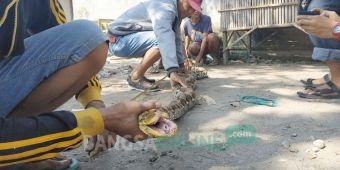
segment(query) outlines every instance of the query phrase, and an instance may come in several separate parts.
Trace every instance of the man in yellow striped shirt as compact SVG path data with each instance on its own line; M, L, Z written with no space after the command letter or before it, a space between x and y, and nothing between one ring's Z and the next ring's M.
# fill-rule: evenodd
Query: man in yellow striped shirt
M102 133L106 129L123 137L127 135L134 137L128 140L141 139L147 137L139 130L137 120L138 116L141 112L160 106L155 102L138 103L134 102L123 102L106 108L100 94L101 88L99 81L95 77L96 73L103 67L106 59L108 47L106 37L96 25L89 21L83 20L75 21L64 24L66 20L63 10L57 0L0 0L0 7L0 169L6 169L20 165L27 169L63 169L72 165L70 160L56 161L52 159L57 157L59 153L80 146L85 135L92 136ZM85 110L77 112L61 111L53 111L75 95L79 102L84 106ZM76 165L69 168L76 168Z

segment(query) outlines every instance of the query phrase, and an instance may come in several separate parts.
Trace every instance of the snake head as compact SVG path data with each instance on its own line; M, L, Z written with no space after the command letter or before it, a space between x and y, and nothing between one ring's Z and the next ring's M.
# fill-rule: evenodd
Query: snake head
M165 137L170 137L174 135L175 134L177 130L177 126L173 121L169 120L169 117L167 113L159 110L153 109L140 113L139 118L139 129L147 135L158 138Z

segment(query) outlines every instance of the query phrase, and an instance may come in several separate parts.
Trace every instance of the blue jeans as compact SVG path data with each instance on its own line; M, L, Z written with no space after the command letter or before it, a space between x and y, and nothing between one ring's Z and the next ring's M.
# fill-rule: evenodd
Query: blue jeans
M5 117L25 98L43 81L59 70L66 67L77 63L81 60L91 51L106 40L107 38L95 24L89 21L84 20L80 20L65 24L49 29L25 39L25 51L23 54L0 61L0 117Z
M326 62L329 61L340 60L340 41L332 39L329 39L319 38L311 35L310 38L315 47L313 51L313 56L312 54L313 59L322 61ZM312 0L310 4L308 6L308 10L311 10L317 8L339 12L340 12L340 1L338 0Z
M143 32L139 32L130 34L123 36L116 37L116 42L112 43L110 43L109 48L111 54L115 56L122 57L143 57L147 51L151 48L158 48L158 45L156 36L153 31L141 31Z

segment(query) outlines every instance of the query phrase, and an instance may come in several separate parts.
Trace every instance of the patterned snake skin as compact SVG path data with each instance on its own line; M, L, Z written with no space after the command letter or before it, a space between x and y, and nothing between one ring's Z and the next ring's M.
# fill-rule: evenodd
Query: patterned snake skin
M178 85L173 91L173 99L170 103L170 104L162 108L161 107L161 111L168 113L170 121L171 120L175 120L181 117L182 116L196 105L196 96L195 92L197 80L200 80L208 77L206 68L200 67L194 67L189 75L186 76L185 80L188 86L188 88L182 88L182 87Z

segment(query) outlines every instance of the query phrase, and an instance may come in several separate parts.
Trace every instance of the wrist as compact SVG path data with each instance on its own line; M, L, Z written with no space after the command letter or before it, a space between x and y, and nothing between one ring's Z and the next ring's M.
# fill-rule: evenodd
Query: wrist
M171 72L169 76L171 78L173 76L178 74L178 71L174 72Z
M97 109L100 111L103 121L104 127L105 129L109 129L111 130L112 128L112 124L113 126L117 123L115 123L118 118L115 110L111 109L111 107L106 107L108 108L103 108Z
M168 74L168 77L170 77L172 73L177 73L179 69L180 68L174 67L172 68L171 68L167 70Z
M93 107L98 109L101 108L105 108L106 107L103 101L99 100L92 100L94 101L90 101L85 108Z

